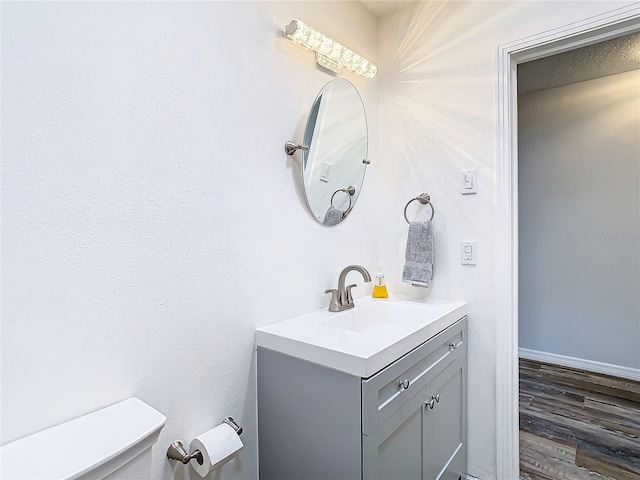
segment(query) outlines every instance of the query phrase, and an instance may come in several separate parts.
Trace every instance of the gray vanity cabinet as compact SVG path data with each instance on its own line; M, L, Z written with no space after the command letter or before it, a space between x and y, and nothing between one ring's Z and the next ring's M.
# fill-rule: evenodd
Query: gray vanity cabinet
M423 479L423 441L424 401L416 395L413 399L409 399L396 415L368 435L363 435L362 439L363 455L363 479Z
M466 318L464 318L368 379L362 379L363 433L363 478L369 480L398 479L453 480L466 476Z
M430 395L436 395L440 402L434 403L434 408L425 409L424 436L424 479L457 480L466 478L466 352L461 355L430 383Z
M408 480L456 480L466 478L466 353L467 349L466 316L369 378L360 378L258 347L258 405L259 471L261 480L273 479Z

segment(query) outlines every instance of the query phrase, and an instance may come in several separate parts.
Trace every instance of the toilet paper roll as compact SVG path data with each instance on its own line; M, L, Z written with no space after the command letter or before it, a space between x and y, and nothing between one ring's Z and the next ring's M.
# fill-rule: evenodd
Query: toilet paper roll
M189 452L192 453L197 449L203 454L203 464L201 465L194 459L190 463L201 477L204 477L214 469L225 462L244 445L239 436L230 425L224 423L192 439L190 445Z

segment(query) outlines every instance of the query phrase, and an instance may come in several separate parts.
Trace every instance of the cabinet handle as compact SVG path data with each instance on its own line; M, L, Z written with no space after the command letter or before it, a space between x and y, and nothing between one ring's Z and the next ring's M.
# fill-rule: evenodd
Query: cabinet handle
M405 390L409 388L410 384L410 380L408 379L400 379L398 382L401 389L401 390Z
M451 350L456 350L457 346L457 343L455 342L450 342L449 345L448 345Z
M440 395L438 394L434 395L432 395L432 400L435 400L436 403L439 403L440 399Z
M432 397L430 401L426 402L426 405L431 409L433 409L435 405L435 398Z

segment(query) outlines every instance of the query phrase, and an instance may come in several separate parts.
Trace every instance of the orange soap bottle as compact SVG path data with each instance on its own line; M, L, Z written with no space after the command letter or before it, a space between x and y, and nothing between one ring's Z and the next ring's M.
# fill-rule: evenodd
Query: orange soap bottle
M388 298L388 294L383 272L382 271L382 262L378 266L378 272L375 276L376 278L372 294L373 298Z

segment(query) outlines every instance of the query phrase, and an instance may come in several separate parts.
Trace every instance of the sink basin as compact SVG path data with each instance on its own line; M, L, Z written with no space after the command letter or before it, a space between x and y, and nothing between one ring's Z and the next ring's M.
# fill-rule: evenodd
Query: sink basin
M417 301L392 297L388 299L356 298L356 308L333 314L326 309L300 316L258 329L256 333L257 345L350 374L367 378L454 323L466 314L466 305L461 302L438 300Z
M371 302L353 309L334 314L329 318L320 321L323 326L340 330L345 330L357 333L364 333L370 330L386 326L395 327L404 324L409 324L422 323L424 320L425 309L433 309L431 305L426 305L416 306L404 303L381 301Z

